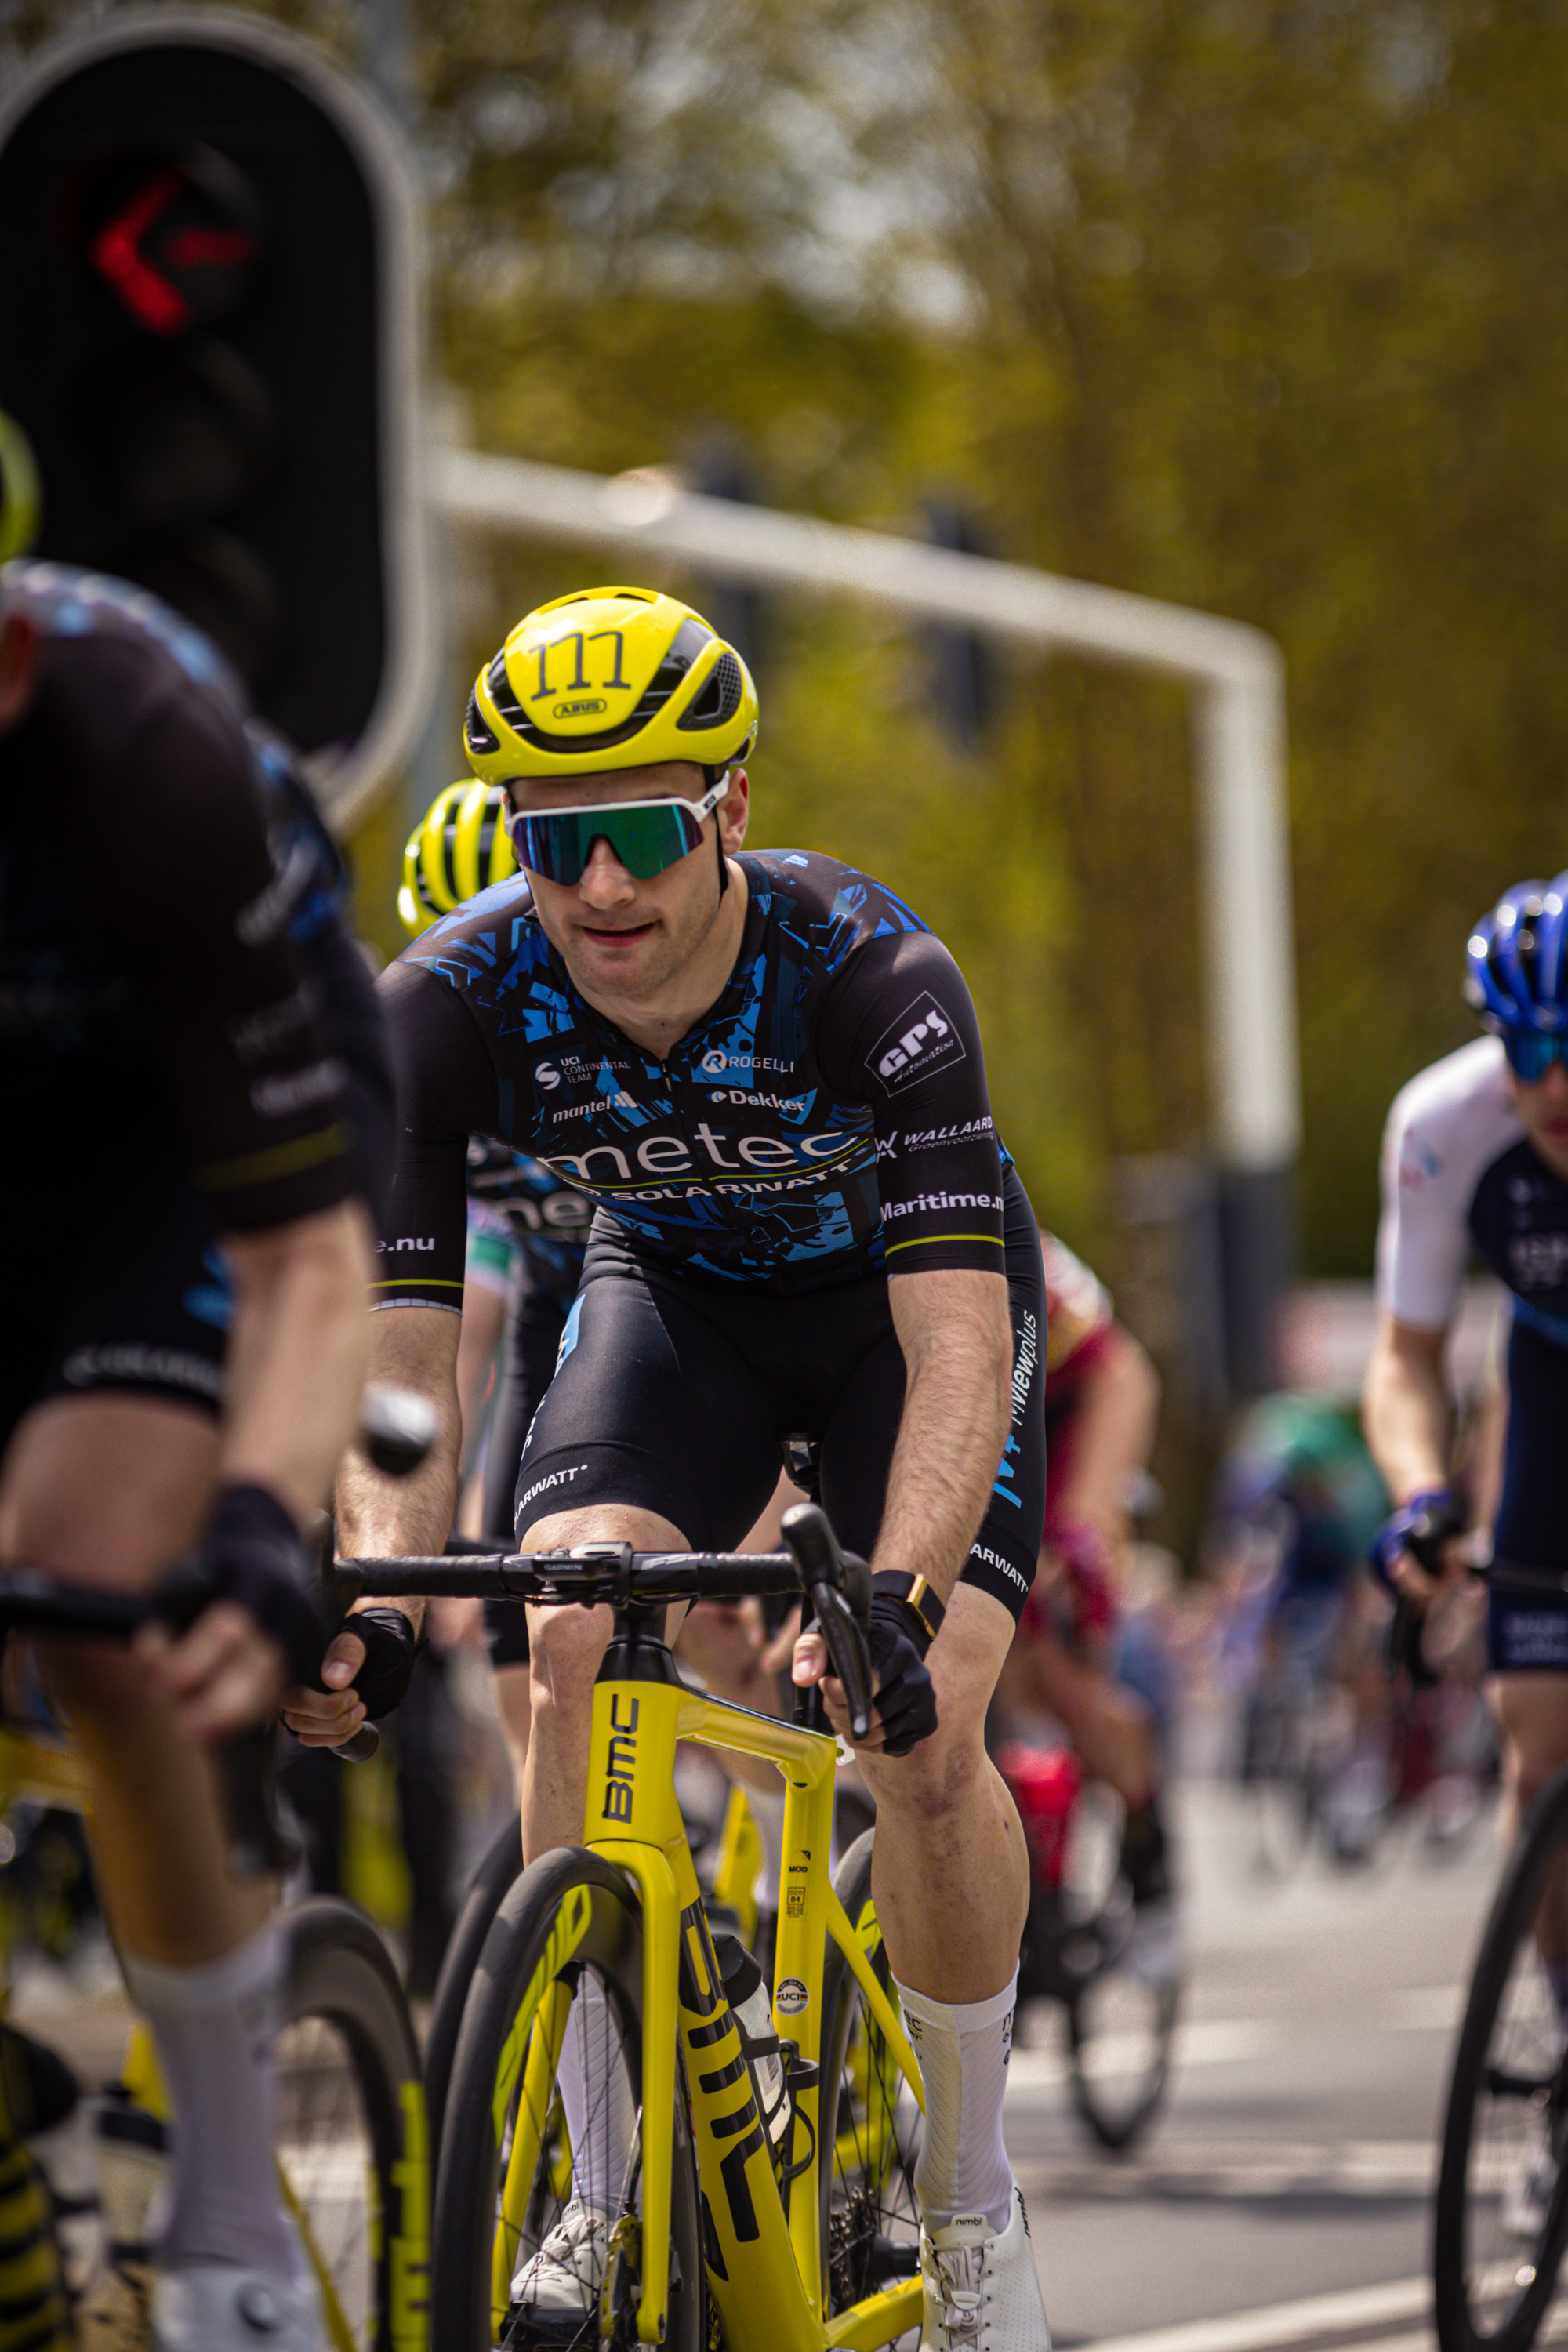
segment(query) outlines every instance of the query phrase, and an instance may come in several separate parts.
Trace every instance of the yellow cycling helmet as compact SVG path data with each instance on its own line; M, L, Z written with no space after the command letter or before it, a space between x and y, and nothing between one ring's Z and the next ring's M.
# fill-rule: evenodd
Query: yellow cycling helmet
M498 782L519 777L563 777L679 760L695 761L713 776L747 755L755 737L758 709L755 688L743 661L696 611L667 594L613 584L575 593L544 604L521 621L477 680L467 709L464 744L475 774Z
M507 827L507 799L501 787L467 779L443 789L407 841L397 905L405 928L414 936L464 900L518 871Z

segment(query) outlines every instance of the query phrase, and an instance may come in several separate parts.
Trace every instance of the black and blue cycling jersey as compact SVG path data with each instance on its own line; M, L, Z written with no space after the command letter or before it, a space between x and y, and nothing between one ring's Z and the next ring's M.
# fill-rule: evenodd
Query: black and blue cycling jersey
M811 852L742 856L749 898L739 955L720 999L661 1062L584 1003L545 935L521 876L479 895L416 940L382 983L404 1065L407 1105L379 1300L458 1306L462 1281L465 1157L470 1133L525 1152L610 1214L628 1240L697 1277L793 1291L903 1270L1003 1266L1003 1150L994 1129L977 1024L965 983L947 950L890 890L837 861Z

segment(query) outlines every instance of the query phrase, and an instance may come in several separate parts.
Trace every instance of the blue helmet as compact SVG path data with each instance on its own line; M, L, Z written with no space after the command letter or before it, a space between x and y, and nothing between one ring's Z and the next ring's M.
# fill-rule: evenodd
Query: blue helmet
M1483 1025L1492 1031L1531 1031L1555 1035L1568 1027L1568 874L1564 871L1550 882L1527 879L1503 894L1493 910L1477 922L1467 943L1466 999L1479 1013Z

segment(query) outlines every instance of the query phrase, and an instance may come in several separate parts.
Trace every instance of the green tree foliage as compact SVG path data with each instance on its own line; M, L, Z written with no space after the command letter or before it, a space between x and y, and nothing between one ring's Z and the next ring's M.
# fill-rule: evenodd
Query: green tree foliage
M1552 782L1568 719L1553 600L1568 509L1555 491L1563 364L1561 234L1568 35L1562 6L1458 0L941 0L555 8L474 0L431 9L433 81L452 161L443 316L448 368L469 391L479 443L603 468L680 460L715 423L749 440L775 502L908 530L933 485L970 503L1008 556L1259 622L1286 646L1308 1134L1302 1205L1309 1268L1360 1272L1370 1262L1376 1136L1389 1096L1415 1066L1469 1034L1456 986L1464 927L1507 881L1560 864ZM757 786L763 833L829 843L885 870L950 936L977 981L1001 1111L1047 1213L1103 1246L1106 1163L1127 1150L1202 1148L1205 1120L1190 776L1183 698L1166 685L1059 662L1020 677L984 760L956 755L923 710L919 640L881 635L858 616L796 607L773 667ZM497 578L503 608L563 575L536 558Z
M1556 595L1563 574L1568 12L1559 0L417 0L413 52L432 215L437 352L478 446L599 470L682 465L719 432L748 446L771 503L909 531L933 489L965 504L1005 556L1258 622L1285 646L1307 1119L1302 1211L1308 1270L1360 1273L1370 1264L1377 1129L1396 1085L1469 1032L1456 984L1464 927L1506 883L1566 863L1557 777L1568 729ZM1044 1214L1115 1265L1107 1171L1124 1152L1202 1150L1205 1120L1190 772L1184 698L1167 685L1067 662L1013 667L1000 720L979 756L957 751L930 714L924 643L856 613L796 598L778 610L765 676L754 838L828 846L884 874L952 941L982 1004L998 1109ZM463 549L462 653L474 665L526 604L605 567L602 557L500 545ZM349 0L295 0L279 11L352 53L359 22ZM23 53L58 15L43 0L0 0L0 41Z

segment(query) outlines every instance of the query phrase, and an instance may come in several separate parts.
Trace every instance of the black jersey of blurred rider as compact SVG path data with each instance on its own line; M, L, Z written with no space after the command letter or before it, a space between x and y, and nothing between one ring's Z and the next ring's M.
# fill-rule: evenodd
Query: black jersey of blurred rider
M240 692L207 640L147 594L67 567L16 562L0 572L3 603L30 614L42 637L37 690L22 721L0 738L0 1066L12 1172L47 1166L68 1139L100 1154L105 1186L113 1185L116 1131L132 1131L153 1100L164 1108L221 1231L265 1229L334 1204L352 1188L342 1061L324 1033L322 970L355 957L340 923L337 855L279 745L247 736Z

